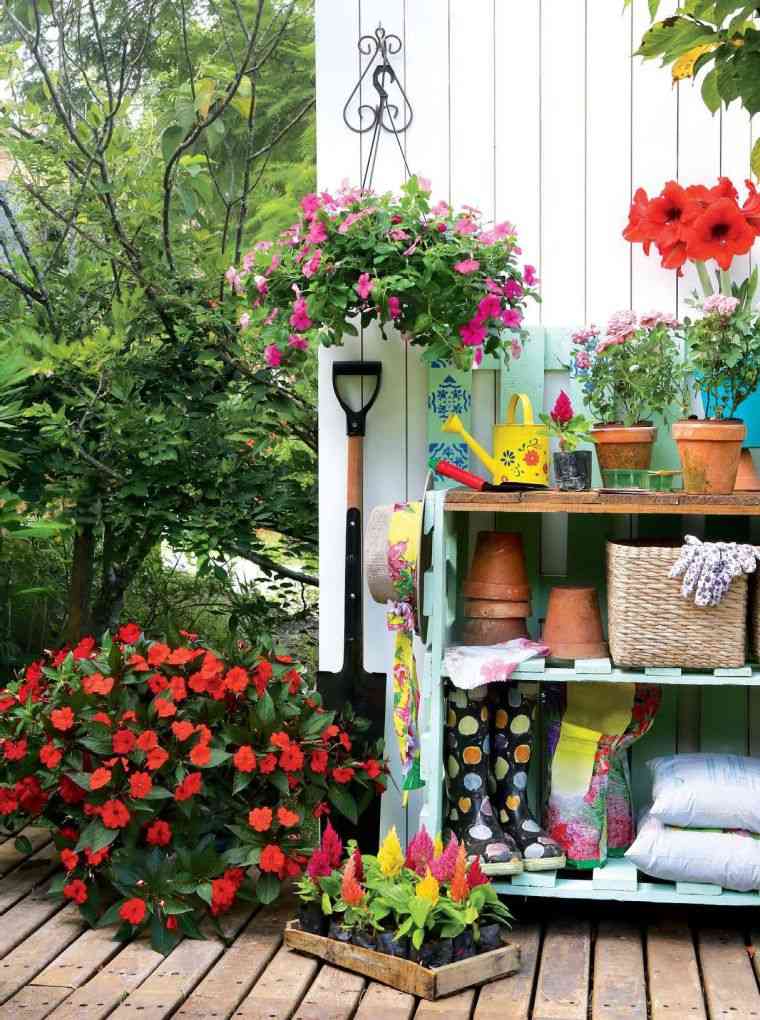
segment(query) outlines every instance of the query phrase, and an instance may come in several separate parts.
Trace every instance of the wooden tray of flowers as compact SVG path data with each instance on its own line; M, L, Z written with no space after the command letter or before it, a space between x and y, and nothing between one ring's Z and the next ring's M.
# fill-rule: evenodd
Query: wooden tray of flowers
M287 946L413 995L432 1000L512 974L520 968L520 947L505 942L501 933L510 915L476 861L468 866L464 850L453 837L446 848L434 844L423 828L412 841L404 856L394 829L389 832L377 856L362 855L350 844L346 858L339 838L328 824L320 846L312 855L304 879L297 885L300 899L299 919L288 923L283 937Z

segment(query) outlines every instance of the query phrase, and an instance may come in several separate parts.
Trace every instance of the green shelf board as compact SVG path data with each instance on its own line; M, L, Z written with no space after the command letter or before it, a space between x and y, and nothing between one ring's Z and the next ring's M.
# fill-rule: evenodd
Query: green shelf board
M568 667L556 667L548 666L542 669L533 667L520 668L512 674L512 679L523 682L544 683L558 682L617 683L654 683L664 685L693 686L721 686L760 687L760 666L756 665L751 666L751 672L745 667L738 667L735 672L727 669L708 671L650 670L624 670L613 667L607 672L593 669L585 670Z
M688 894L677 891L675 882L639 882L635 889L606 889L595 888L591 879L558 877L555 884L551 886L513 884L507 881L493 880L493 886L500 895L525 896L608 901L643 902L678 904L684 906L704 905L738 907L753 907L757 909L760 905L760 894L756 891L744 893L723 890L719 895L700 893Z

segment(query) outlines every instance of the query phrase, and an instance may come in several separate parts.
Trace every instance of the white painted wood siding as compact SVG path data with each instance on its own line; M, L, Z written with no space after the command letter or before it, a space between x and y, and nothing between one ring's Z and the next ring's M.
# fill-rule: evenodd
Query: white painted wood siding
M668 178L712 181L721 171L742 182L748 166L751 132L747 115L737 109L712 118L689 82L673 89L668 72L630 56L647 23L646 0L637 0L623 13L621 0L317 0L317 159L319 188L334 188L344 179L358 183L366 140L345 128L341 110L363 67L356 41L379 23L402 38L403 51L393 62L415 112L404 142L410 167L433 182L433 197L477 206L489 217L516 222L526 260L538 266L544 303L531 311L530 321L558 327L602 322L617 308L683 310L692 275L681 281L621 239L631 193L639 185L655 193ZM330 367L333 358L377 358L383 361L383 388L369 418L364 471L365 516L374 505L419 497L426 473L426 372L415 352L369 333L337 350L320 352L320 667L329 671L340 668L342 641L345 436L343 417L332 395ZM387 670L393 643L385 628L384 610L365 597L365 665L370 671ZM403 181L403 164L392 137L383 138L374 180L377 189L395 188ZM493 412L485 375L476 390L475 428ZM384 798L384 824L395 821L403 836L407 822L393 793ZM546 386L546 401L553 400L563 377ZM396 754L392 739L388 750L395 765Z

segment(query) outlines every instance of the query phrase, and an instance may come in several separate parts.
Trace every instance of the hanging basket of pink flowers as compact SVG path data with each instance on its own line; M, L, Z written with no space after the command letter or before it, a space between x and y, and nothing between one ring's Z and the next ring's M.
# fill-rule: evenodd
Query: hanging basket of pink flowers
M313 345L334 346L375 322L386 340L389 328L398 331L404 341L425 348L425 359L450 361L464 370L481 361L484 353L518 357L528 333L522 327L527 298L539 300L534 267L518 262L521 255L514 227L506 221L486 228L477 209L466 206L456 213L445 201L430 205L430 183L412 176L397 196L345 188L334 196L324 192L303 197L299 220L274 242L259 242L238 267L230 267L225 276L240 305L236 314L241 330L255 330L270 368L293 362Z

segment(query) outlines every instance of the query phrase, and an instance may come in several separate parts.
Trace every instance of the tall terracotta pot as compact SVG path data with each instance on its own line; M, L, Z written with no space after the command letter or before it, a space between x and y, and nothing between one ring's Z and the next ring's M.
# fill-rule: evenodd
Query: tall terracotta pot
M698 420L677 421L672 427L672 435L677 445L683 472L684 490L689 493L708 494L729 494L734 491L742 445L746 435L746 427L742 421Z
M734 489L735 492L756 492L760 491L760 476L756 470L750 449L746 448L741 451L737 474Z
M592 430L591 435L594 441L600 469L648 469L651 463L652 451L657 432L655 426L641 425L631 426L599 425Z

